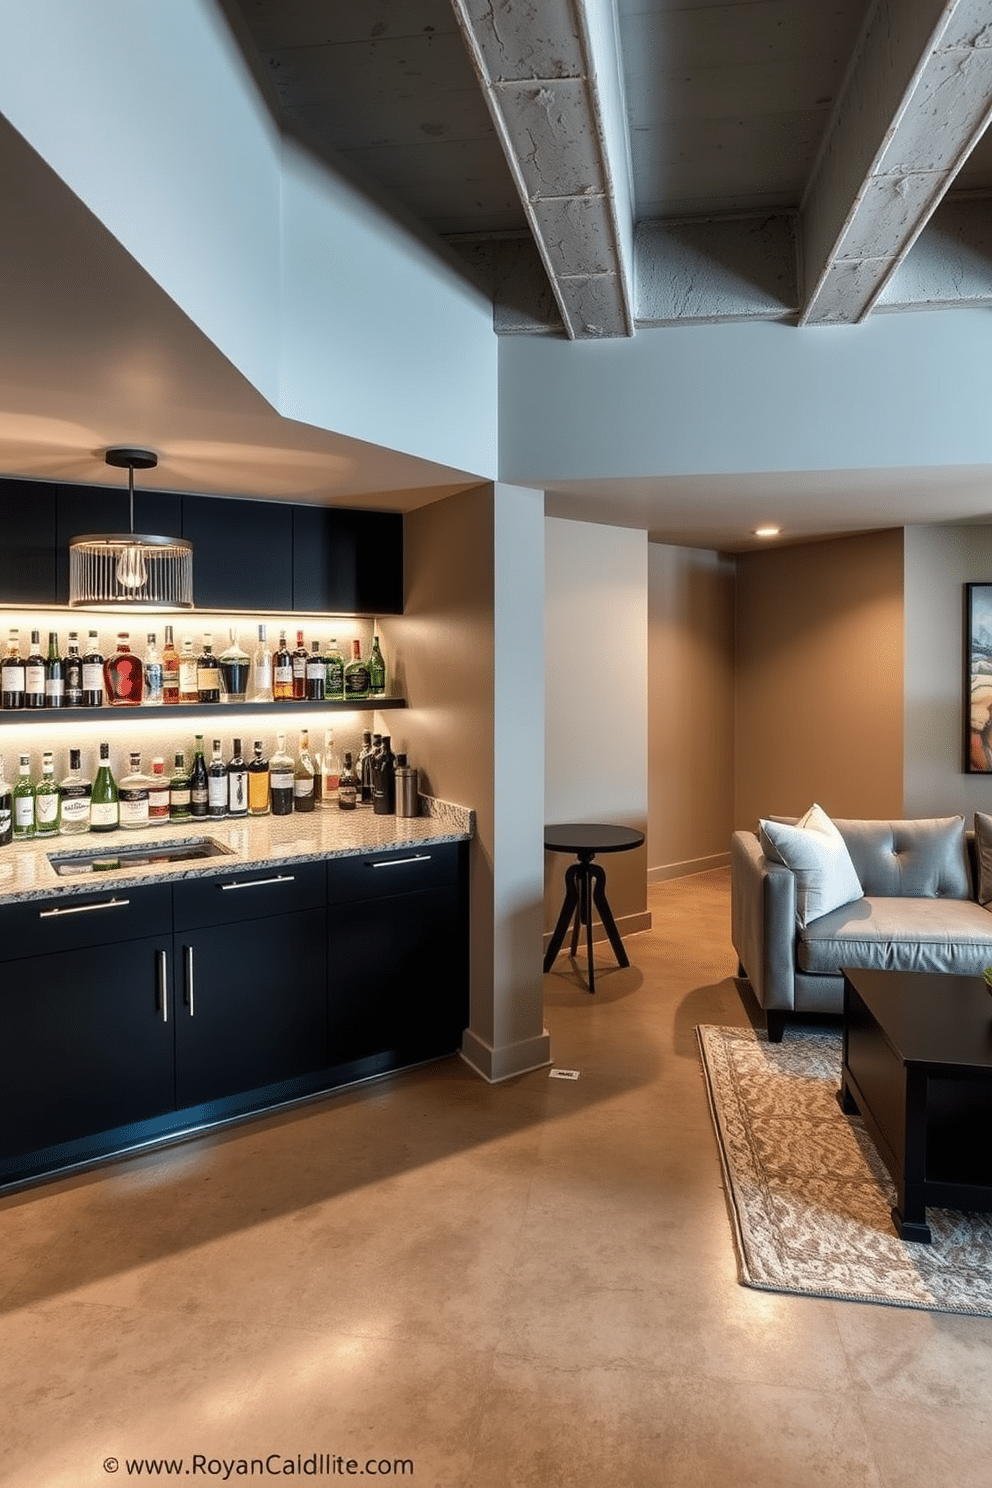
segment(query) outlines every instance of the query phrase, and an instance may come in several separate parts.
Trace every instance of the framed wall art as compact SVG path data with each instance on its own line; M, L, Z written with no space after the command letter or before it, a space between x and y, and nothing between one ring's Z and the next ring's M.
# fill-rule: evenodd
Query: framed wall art
M992 583L970 583L965 586L965 773L992 773Z

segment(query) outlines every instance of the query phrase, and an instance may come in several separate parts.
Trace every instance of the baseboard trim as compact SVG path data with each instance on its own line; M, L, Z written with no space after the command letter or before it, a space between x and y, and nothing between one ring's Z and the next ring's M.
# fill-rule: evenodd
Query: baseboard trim
M616 922L622 939L631 934L650 929L652 925L652 911L645 911L619 917ZM599 920L593 919L593 942L607 941L607 933ZM565 937L560 954L567 954L571 943L571 932ZM551 940L553 931L544 931L543 944L546 953ZM586 932L583 926L580 936L579 952L581 954L586 942Z
M550 1035L545 1029L540 1036L497 1048L492 1046L468 1029L464 1033L460 1056L472 1069L489 1083L497 1083L551 1064Z
M727 852L705 857L648 868L647 875L648 882L662 882L698 874L729 866L731 855Z

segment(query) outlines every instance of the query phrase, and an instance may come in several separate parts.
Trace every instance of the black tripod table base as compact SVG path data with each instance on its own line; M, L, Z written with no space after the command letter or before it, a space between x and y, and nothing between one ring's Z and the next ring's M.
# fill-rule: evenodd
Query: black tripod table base
M573 851L579 860L567 868L565 874L565 898L543 962L543 971L550 972L571 925L572 931L570 955L574 958L577 954L581 930L585 927L589 992L595 992L595 972L593 956L593 909L597 911L619 965L627 968L630 963L605 893L606 874L602 866L593 861L597 852L630 850L644 842L644 834L627 828L586 824L545 829L545 847L550 851Z

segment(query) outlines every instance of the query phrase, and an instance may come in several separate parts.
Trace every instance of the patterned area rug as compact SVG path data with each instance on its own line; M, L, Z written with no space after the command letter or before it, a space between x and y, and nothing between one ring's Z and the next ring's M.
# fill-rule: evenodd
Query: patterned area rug
M992 1317L992 1216L928 1208L933 1241L930 1246L900 1240L889 1213L895 1199L892 1184L859 1117L844 1116L835 1097L840 1081L841 1033L787 1028L782 1044L772 1044L751 1029L702 1026L697 1031L723 1166L742 1284L761 1289Z

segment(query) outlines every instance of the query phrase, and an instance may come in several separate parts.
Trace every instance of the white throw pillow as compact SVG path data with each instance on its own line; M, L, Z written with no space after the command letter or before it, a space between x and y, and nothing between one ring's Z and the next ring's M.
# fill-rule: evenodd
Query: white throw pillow
M843 838L824 810L815 803L794 827L763 819L759 823L765 855L789 868L796 878L796 918L800 928L832 910L862 898L863 889Z

